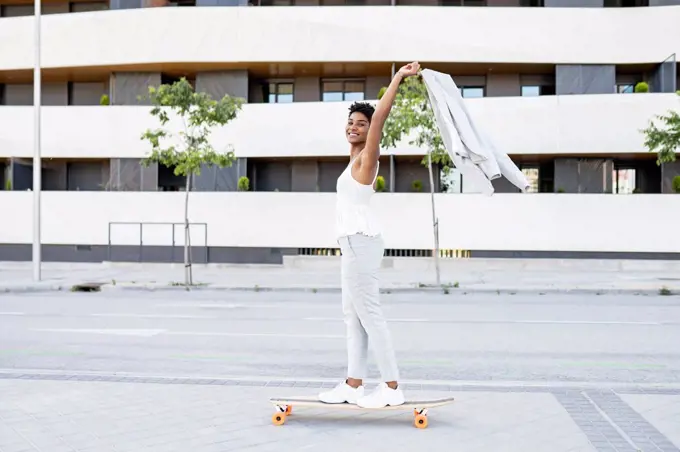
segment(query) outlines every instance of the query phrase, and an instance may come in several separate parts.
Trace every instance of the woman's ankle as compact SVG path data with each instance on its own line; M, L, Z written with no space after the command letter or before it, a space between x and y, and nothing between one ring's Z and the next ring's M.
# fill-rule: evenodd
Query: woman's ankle
M346 384L356 389L357 388L363 385L363 381L361 379L357 379L348 377L346 380Z

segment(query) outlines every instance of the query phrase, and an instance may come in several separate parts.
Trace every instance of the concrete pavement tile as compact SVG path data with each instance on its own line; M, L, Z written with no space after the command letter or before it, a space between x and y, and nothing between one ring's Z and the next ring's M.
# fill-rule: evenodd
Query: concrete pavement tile
M671 442L676 449L680 448L680 396L664 395L637 395L623 394L618 396L637 412ZM650 438L649 433L644 431L635 432L639 438ZM661 446L655 440L656 446ZM669 450L671 449L666 445Z
M23 444L19 445L16 445L2 446L2 451L5 452L40 452L39 450L28 444Z
M54 440L52 447L106 451L185 451L266 450L282 445L289 450L315 450L314 445L323 444L324 452L344 451L353 447L389 447L395 450L406 444L422 445L423 437L434 448L455 445L458 450L549 450L559 452L571 450L589 451L627 450L617 435L607 435L607 421L587 410L577 397L563 397L564 407L549 393L511 392L424 392L410 391L406 396L420 398L452 396L457 400L451 405L434 409L429 412L430 426L424 431L414 428L412 413L403 411L360 412L335 410L331 407L320 409L297 408L283 427L270 424L274 408L267 402L270 396L316 394L317 388L299 388L193 385L31 380L5 380L1 389L16 393L25 391L38 399L42 393L61 392L70 396L32 407L33 420L22 421L19 426L46 441ZM60 412L61 406L68 406L73 413L72 417L42 424L36 419ZM660 418L674 420L674 410L659 399L659 403L650 405ZM156 413L133 419L126 416L134 412ZM626 422L635 420L628 414L620 418ZM15 427L0 423L7 432ZM117 406L128 409L110 410ZM80 419L80 426L71 419Z

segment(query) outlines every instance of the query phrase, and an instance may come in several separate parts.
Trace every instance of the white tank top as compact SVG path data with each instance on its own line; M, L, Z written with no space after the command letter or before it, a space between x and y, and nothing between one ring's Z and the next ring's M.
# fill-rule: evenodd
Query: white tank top
M377 178L379 167L379 161L373 181L370 185L364 185L355 180L351 173L352 165L356 159L356 156L339 177L336 186L337 195L336 200L336 233L338 238L355 234L362 234L370 236L377 236L381 233L378 221L370 205L372 196L375 192L373 186Z

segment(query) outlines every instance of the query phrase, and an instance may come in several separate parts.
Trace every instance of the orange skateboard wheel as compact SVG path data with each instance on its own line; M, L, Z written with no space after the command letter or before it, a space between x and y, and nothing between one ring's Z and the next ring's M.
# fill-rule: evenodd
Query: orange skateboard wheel
M422 415L417 415L415 418L415 426L418 428L422 429L426 428L428 424L428 420L426 416Z
M272 416L272 420L273 424L279 426L284 424L286 415L283 413L277 413Z

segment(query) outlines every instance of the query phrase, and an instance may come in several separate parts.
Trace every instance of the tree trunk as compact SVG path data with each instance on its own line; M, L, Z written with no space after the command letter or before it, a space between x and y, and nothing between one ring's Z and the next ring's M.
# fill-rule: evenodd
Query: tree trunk
M435 208L434 191L434 181L433 174L431 156L431 152L428 156L428 166L430 183L431 193L432 219L433 223L434 243L435 247L434 251L434 255L436 275L436 281L437 285L441 285L440 275L439 258L438 224L438 220L436 216Z
M193 285L192 277L191 256L191 244L189 222L189 197L191 186L192 175L190 172L187 176L186 187L185 204L184 227L185 225L184 255L185 277L185 286L189 287L189 286Z

